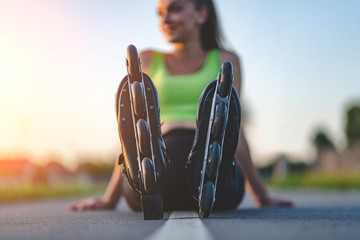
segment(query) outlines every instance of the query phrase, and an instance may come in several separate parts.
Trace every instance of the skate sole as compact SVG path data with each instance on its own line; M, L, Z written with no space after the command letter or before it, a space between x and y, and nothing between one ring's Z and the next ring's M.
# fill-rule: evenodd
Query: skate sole
M233 91L232 84L233 80L231 63L227 62L223 64L223 65L216 84L215 88L212 92L213 96L211 99L212 102L210 110L207 106L207 112L209 112L209 121L207 124L207 131L205 145L203 146L204 152L200 183L199 196L199 215L203 218L207 218L210 214L214 205L216 192L216 189L219 171L221 165L224 146L224 139L228 126L228 122L229 110L231 106L231 101L234 101L231 97ZM233 119L230 119L230 122L238 122ZM208 98L205 102L210 100ZM208 101L208 106L210 105ZM206 119L205 116L202 117Z
M126 167L124 171L129 179L132 187L136 190L140 188L138 172L139 170L139 165L137 162L137 151L135 135L133 124L132 114L130 106L130 100L128 83L126 77L124 77L118 89L117 100L115 105L117 114L119 135L122 146L122 151L124 162ZM149 118L149 131L151 131L153 136L151 140L153 145L153 151L155 158L156 163L157 161L156 169L159 173L159 178L162 178L166 175L165 172L168 167L167 157L163 155L165 147L158 139L162 136L158 127L159 121L157 114L158 109L156 109L158 105L156 97L152 92L156 92L156 90L151 82L151 79L144 73L144 87L148 94L146 99L148 108ZM137 119L135 119L136 123Z
M122 145L124 164L123 163L124 172L132 188L140 193L144 219L159 219L163 217L163 202L159 185L159 178L163 178L167 168L167 163L164 154L165 147L160 139L161 137L159 126L157 92L150 78L145 74L141 73L141 68L136 49L134 46L129 46L127 63L128 69L128 75L124 77L119 87L117 97L116 106L119 134Z

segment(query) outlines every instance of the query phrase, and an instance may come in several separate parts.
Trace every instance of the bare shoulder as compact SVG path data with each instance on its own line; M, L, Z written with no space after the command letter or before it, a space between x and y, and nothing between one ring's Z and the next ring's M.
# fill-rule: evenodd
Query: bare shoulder
M222 63L226 61L230 61L232 63L233 67L234 83L233 83L235 88L238 92L238 93L240 97L241 91L242 81L241 76L241 72L240 61L238 55L233 52L225 50L220 50L220 54L221 60Z
M234 65L238 65L240 61L238 55L231 51L221 49L220 52L221 61L223 62L228 61L232 62Z
M153 50L144 50L139 53L139 56L141 59L142 68L143 72L148 73L150 68L151 60L153 56L154 52Z

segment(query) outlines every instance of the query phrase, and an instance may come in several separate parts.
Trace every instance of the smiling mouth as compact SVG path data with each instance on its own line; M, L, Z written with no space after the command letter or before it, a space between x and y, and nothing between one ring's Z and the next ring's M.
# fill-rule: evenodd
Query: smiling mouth
M172 34L175 30L177 28L173 27L169 27L167 26L165 27L164 28L164 32L167 34Z

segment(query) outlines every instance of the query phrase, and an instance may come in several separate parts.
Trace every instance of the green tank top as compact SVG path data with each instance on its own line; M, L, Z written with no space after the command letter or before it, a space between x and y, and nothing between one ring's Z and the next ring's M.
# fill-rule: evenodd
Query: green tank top
M198 101L205 87L212 81L216 79L221 66L220 54L218 49L213 49L208 51L206 59L202 67L198 72L191 74L173 76L168 72L166 68L163 54L159 52L154 52L150 67L149 75L153 81L158 91L160 108L160 120L166 122L191 121L196 121L196 113Z

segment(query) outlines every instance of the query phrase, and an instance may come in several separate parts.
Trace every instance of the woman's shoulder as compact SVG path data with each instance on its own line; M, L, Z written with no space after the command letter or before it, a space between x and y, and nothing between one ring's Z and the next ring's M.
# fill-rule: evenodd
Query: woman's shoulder
M241 89L241 71L240 60L237 54L231 51L225 50L220 50L220 52L221 62L224 63L225 61L229 61L231 62L233 66L234 84L235 87L238 92L238 93L240 97Z
M139 53L139 56L141 60L141 65L143 72L147 73L148 75L151 65L151 63L153 59L155 54L164 55L165 55L165 53L151 49L146 49L148 50L144 50Z
M220 54L221 62L229 61L233 63L238 64L240 62L239 57L235 52L223 49L221 49L219 50Z
M139 54L140 57L146 59L147 59L151 58L156 51L150 49L146 49L146 50L141 51Z
M144 50L139 53L139 56L141 60L142 68L143 72L148 73L150 69L152 59L155 53L157 53L157 51L153 50Z

